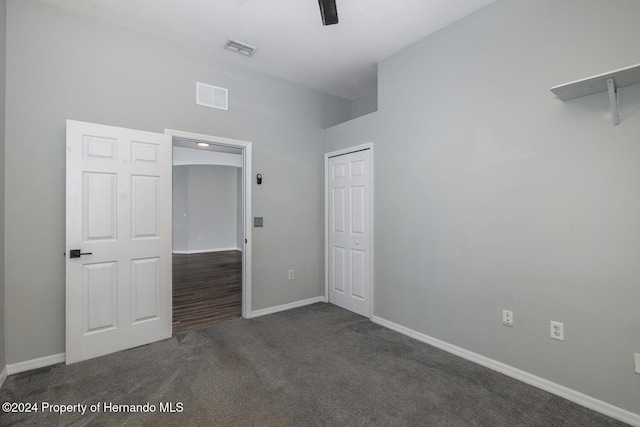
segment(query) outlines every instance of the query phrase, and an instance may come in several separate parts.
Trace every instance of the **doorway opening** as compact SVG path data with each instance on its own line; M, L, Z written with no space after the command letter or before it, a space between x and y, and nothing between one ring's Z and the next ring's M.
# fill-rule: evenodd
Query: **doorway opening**
M180 332L239 317L251 318L251 230L250 226L251 210L251 142L242 141L165 129L166 134L172 135L173 153L173 332Z

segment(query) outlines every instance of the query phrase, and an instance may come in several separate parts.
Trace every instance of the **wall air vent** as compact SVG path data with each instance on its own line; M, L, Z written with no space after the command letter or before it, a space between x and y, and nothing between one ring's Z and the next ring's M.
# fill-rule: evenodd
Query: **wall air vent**
M198 82L196 82L196 104L213 108L228 110L228 89L214 86Z
M250 57L254 54L257 48L242 42L235 40L229 39L225 45L224 48L231 51Z

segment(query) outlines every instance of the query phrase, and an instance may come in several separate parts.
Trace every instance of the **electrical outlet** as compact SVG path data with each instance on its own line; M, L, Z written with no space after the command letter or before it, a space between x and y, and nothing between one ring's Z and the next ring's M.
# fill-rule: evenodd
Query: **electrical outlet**
M564 324L559 322L551 321L550 324L550 337L557 340L564 341Z
M289 270L288 271L288 280L293 280L294 278L294 271L295 270L291 269Z
M513 327L513 312L508 310L503 310L503 324L507 326Z

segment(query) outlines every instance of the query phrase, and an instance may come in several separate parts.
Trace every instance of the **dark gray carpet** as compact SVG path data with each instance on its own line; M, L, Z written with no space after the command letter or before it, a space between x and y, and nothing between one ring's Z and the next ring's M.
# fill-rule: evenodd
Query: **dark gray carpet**
M361 317L331 305L319 303L311 306L249 320L237 319L198 330L181 333L168 340L69 366L59 365L10 376L0 391L0 401L90 405L85 414L67 413L0 414L0 425L110 425L295 426L618 426L623 424L560 398L377 325ZM118 405L155 404L154 413L104 413L104 402ZM181 413L160 412L160 402L184 405ZM101 402L101 412L90 413L90 406Z

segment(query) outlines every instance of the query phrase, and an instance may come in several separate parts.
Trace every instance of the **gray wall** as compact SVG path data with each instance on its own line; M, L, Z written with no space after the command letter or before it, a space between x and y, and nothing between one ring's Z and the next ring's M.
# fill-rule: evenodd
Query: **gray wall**
M0 344L0 373L6 365L5 348L5 266L4 260L5 246L4 234L5 197L5 99L6 44L6 0L0 0L0 243Z
M244 246L244 233L243 210L243 168L236 168L236 181L237 185L236 192L236 199L237 203L236 208L237 215L236 242L236 246L239 250L243 250Z
M174 166L174 187L173 210L174 214L173 243L173 251L203 251L227 250L243 247L238 245L238 215L242 215L238 208L238 168L227 166L200 165L196 166ZM176 193L186 191L186 197ZM186 230L182 227L186 221ZM178 237L179 232L184 235Z
M352 101L351 110L351 114L352 118L356 118L373 112L377 111L378 105L378 95L377 90L366 95Z
M622 124L614 127L608 117L610 108L606 92L562 103L548 90L551 86L638 63L640 3L634 0L499 0L487 8L386 59L379 65L378 112L325 131L325 151L371 141L375 142L375 315L584 393L630 411L640 414L640 376L634 373L633 352L640 352L640 285L640 166L640 84L621 90ZM549 339L549 320L565 323L565 342ZM501 309L513 310L516 324L512 329L501 324Z
M188 207L188 166L173 166L172 201L172 250L177 250L186 251L188 247L188 218L186 214Z
M5 234L12 249L5 254L5 277L7 362L11 364L64 352L65 308L64 272L65 156L65 118L159 132L167 128L253 141L254 170L263 174L266 183L253 190L253 212L265 217L265 227L253 233L253 310L319 296L323 291L323 234L322 129L350 117L351 103L273 78L226 66L207 58L206 52L194 52L158 39L66 13L32 0L19 0L7 4L6 187ZM195 105L195 81L229 88L230 110L226 112ZM296 268L296 281L287 281L288 268Z

